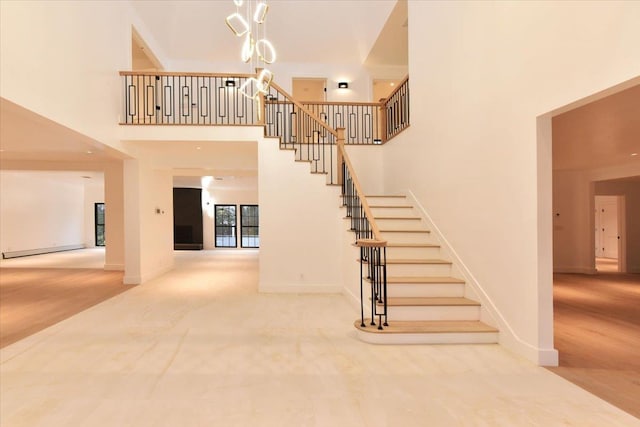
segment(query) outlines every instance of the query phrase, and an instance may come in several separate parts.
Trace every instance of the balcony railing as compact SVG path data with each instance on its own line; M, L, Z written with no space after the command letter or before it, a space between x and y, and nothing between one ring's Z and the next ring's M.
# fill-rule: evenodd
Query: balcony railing
M258 113L256 104L236 90L252 75L196 74L179 74L159 72L121 72L124 88L124 124L147 125L255 125L258 121Z
M260 101L264 103L264 123L266 136L280 138L280 148L294 150L296 161L305 161L310 163L312 173L327 174L327 184L338 184L339 176L338 172L336 147L337 131L331 128L314 114L293 98L276 84L272 83L266 96Z
M289 95L285 96L282 90L274 84L262 103L257 103L241 94L238 88L255 75L243 74L140 72L128 72L121 72L123 87L123 106L122 125L267 125L267 134L282 136L289 144L302 143L314 137L319 144L324 138L324 144L336 144L326 129L345 128L345 143L349 145L384 143L409 126L409 105L408 78L403 82L389 98L379 103L344 103L340 102L304 103L294 103ZM315 119L325 125L319 127Z
M382 110L385 116L384 120L385 126L385 141L390 140L409 126L409 79L407 76L403 81L389 96L383 103Z
M303 105L312 112L324 122L332 129L345 128L345 144L381 144L383 141L383 133L380 110L382 103L360 103L338 102L302 102Z

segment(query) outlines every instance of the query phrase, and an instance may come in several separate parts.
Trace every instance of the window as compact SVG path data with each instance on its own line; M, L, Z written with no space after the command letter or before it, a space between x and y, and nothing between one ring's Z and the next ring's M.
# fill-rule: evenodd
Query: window
M95 223L95 246L105 246L105 208L104 203L95 203L94 211Z
M258 205L241 205L241 247L246 248L259 248L259 222Z
M237 233L236 214L236 205L215 205L215 247L237 247L237 242L236 237Z

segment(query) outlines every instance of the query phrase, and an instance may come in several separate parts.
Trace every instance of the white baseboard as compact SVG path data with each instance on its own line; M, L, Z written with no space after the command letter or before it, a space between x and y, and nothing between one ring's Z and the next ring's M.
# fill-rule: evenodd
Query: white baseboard
M164 266L150 273L139 275L125 275L123 279L123 284L130 285L136 285L145 283L160 276L173 269L174 267L173 263L169 264L171 265Z
M129 276L125 275L123 278L123 284L128 285L136 285L141 284L141 276L135 275Z
M506 348L517 354L522 356L540 366L558 366L559 360L559 352L555 349L545 349L533 346L523 341L513 333L505 334L500 333L499 343Z
M512 328L489 296L460 258L428 214L426 210L411 191L407 189L407 195L423 218L430 227L434 236L438 239L442 248L454 264L471 290L475 292L482 306L481 320L499 329L499 340L500 344L513 351L540 365L547 366L558 366L558 352L554 349L544 349L531 345L519 337Z
M71 245L67 245L51 247L25 250L15 251L8 251L2 253L2 258L5 259L35 255L73 250L86 248L84 244L73 244Z
M264 284L260 283L258 289L260 293L287 293L316 294L338 294L342 293L342 287L334 284L296 284L280 285Z

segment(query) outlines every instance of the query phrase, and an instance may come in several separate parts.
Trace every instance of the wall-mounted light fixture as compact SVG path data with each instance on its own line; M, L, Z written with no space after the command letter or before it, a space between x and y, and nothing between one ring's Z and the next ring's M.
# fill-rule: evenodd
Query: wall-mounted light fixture
M348 86L348 82L339 82L338 84L338 88L341 89L346 89L350 86Z
M228 87L235 87L236 85L235 81L233 80L226 80L225 82L225 86Z

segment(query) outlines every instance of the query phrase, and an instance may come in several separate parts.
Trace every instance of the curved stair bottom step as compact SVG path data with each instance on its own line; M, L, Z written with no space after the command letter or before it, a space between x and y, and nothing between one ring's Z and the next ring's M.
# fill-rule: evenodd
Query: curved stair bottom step
M362 327L360 318L354 322L358 337L361 341L373 344L401 345L407 344L498 344L498 330L490 326L478 321L394 321L382 330L375 326L370 325L370 319L366 317L365 322L366 327Z

